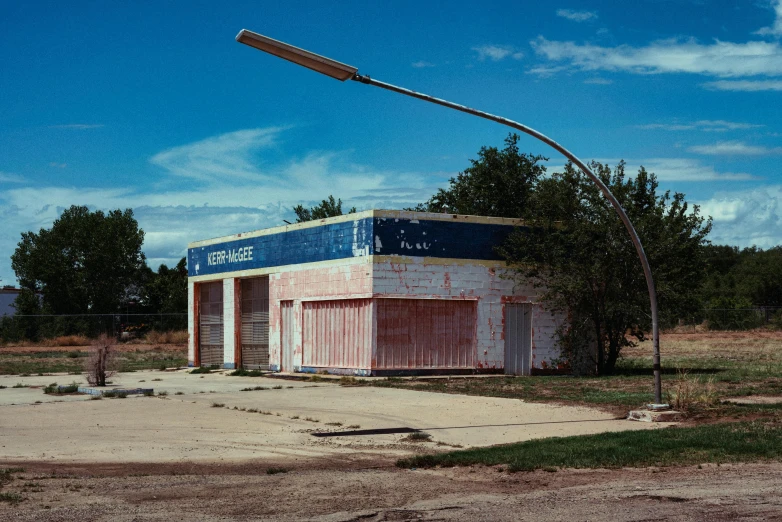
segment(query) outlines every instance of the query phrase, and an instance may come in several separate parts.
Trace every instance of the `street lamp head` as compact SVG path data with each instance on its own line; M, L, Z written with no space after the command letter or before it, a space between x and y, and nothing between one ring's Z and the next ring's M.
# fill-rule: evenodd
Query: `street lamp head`
M336 61L287 44L248 30L242 29L236 37L236 41L255 48L342 81L353 78L357 72L357 68Z

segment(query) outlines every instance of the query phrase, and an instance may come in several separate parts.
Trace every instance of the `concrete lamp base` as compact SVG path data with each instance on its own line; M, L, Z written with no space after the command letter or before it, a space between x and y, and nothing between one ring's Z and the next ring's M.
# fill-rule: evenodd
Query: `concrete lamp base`
M678 422L682 420L684 416L683 413L673 410L668 409L666 410L659 411L647 410L638 410L630 411L627 418L630 420L644 422Z

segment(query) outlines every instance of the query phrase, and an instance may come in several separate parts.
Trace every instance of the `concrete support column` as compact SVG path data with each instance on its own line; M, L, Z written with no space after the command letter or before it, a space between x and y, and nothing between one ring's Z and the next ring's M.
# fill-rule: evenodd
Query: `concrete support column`
M195 317L196 305L195 284L188 280L188 366L190 367L194 366L197 346L196 345L196 324L197 318Z
M223 280L223 314L224 336L224 368L232 369L236 367L235 354L235 336L236 332L235 317L235 282L234 278L228 278Z
M301 300L294 300L293 305L294 324L293 326L294 330L293 341L294 346L293 359L293 365L294 371L300 371L303 364L303 309Z

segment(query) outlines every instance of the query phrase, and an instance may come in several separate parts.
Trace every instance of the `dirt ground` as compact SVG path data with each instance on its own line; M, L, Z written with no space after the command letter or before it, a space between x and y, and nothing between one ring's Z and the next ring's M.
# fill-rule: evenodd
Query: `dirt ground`
M269 520L387 521L396 520L538 520L782 520L782 463L770 463L611 470L560 470L511 473L500 467L401 469L394 466L399 456L545 437L626 429L661 428L620 420L603 410L526 402L518 399L445 394L402 389L340 386L331 383L228 376L223 373L203 375L149 370L118 375L114 386L151 387L165 396L91 400L82 395L48 396L40 389L54 380L66 385L82 376L0 376L0 439L0 468L19 468L0 489L0 521L169 521L173 516L182 521ZM662 338L683 355L735 358L746 352L756 357L771 350L757 345L758 333L719 334L724 344L714 344L714 334L669 334ZM423 430L432 435L430 442L405 441L409 430ZM778 343L782 335L773 331L760 339ZM630 356L647 356L643 346L628 352ZM746 396L742 400L768 402L768 397ZM260 386L263 390L241 391Z
M0 521L170 521L172 516L187 521L270 520L382 521L411 520L461 521L466 520L508 521L613 520L782 520L782 463L657 469L539 471L510 474L500 468L487 467L416 470L397 469L389 461L352 458L339 460L316 459L286 467L287 471L269 475L270 461L256 461L234 466L178 464L68 465L29 463L3 491L20 493L27 499L16 504L0 504Z

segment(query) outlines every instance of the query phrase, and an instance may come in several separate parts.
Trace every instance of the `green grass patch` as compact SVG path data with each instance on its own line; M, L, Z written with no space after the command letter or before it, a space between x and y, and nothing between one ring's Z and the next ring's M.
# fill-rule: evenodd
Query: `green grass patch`
M23 500L22 496L16 493L8 492L0 492L0 502L17 503Z
M416 467L484 465L507 465L509 471L528 471L550 467L561 468L608 468L687 465L706 463L746 462L782 458L782 425L757 422L715 424L692 427L634 431L545 439L431 455L421 455L397 461L399 467Z
M57 395L77 393L79 384L73 381L70 385L59 385L55 382L46 386L43 390L45 394L53 394Z

